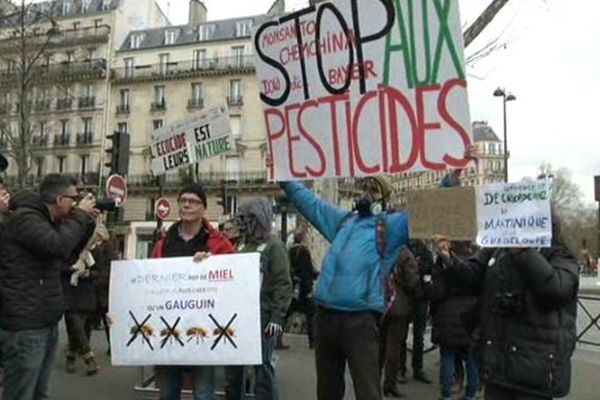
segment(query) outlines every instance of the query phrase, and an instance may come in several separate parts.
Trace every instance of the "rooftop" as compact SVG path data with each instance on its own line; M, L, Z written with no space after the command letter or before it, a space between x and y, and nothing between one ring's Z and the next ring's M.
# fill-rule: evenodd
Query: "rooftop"
M493 130L486 121L473 121L473 138L475 142L487 141L492 142L501 142L501 141Z

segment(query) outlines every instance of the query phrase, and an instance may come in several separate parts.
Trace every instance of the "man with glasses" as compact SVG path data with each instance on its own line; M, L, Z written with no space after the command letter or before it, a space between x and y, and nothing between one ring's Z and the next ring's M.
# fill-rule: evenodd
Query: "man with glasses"
M73 258L85 244L94 230L95 220L100 214L92 197L80 199L74 178L64 175L52 174L45 177L41 184L39 193L25 191L19 194L15 200L16 207L6 222L0 245L0 290L2 301L0 313L0 338L5 368L3 400L36 400L49 398L48 381L58 339L58 323L64 312L64 303L61 282L61 271L69 268L68 260Z
M180 192L178 198L180 221L169 228L165 235L156 245L152 255L153 258L174 257L194 257L195 261L200 262L211 254L215 255L235 253L235 249L226 237L211 226L204 217L207 207L207 199L205 191L201 185L195 183L185 186ZM210 400L215 399L214 366L162 366L157 368L157 372L161 379L160 400L180 400L184 371L190 372L194 391L194 400ZM168 269L168 263L165 264Z

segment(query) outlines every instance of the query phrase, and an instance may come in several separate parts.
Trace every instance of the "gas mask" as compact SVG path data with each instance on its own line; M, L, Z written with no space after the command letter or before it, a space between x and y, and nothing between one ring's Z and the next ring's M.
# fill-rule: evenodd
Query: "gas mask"
M258 221L254 215L250 214L240 213L235 217L235 221L240 235L248 238L252 237L256 232L257 224L258 226Z
M376 216L380 214L384 211L384 203L379 201L372 201L368 196L364 196L359 199L355 201L354 210L358 212L359 216L362 217Z

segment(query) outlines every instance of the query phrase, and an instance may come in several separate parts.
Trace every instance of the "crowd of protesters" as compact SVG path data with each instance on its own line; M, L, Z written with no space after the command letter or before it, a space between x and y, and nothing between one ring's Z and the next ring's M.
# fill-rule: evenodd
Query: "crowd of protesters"
M308 343L315 353L318 400L343 400L345 392L345 371L348 364L357 400L377 400L386 397L404 397L402 387L408 380L407 341L412 324L412 379L427 385L433 381L423 368L426 326L430 315L432 324L431 340L439 349L440 398L447 400L464 388L463 399L470 400L482 394L488 399L551 399L569 394L571 378L570 360L575 344L576 307L579 263L562 243L559 221L554 217L552 247L544 249L476 249L469 243L454 242L440 235L427 242L408 239L408 213L387 208L393 192L384 176L360 179L361 194L352 211L343 210L319 198L299 182L285 182L280 185L299 213L331 244L320 268L314 268L304 229L295 232L289 249L273 232L273 207L265 198L245 202L219 233L205 218L207 202L205 189L198 183L183 187L178 196L180 220L171 226L154 247L152 258L190 256L199 264L212 254L260 252L260 304L262 364L254 367L232 366L225 368L225 399L242 400L248 391L246 372L253 370L255 399L279 399L273 351L291 312L300 312L307 321ZM77 373L77 359L83 360L86 375L94 375L100 370L89 340L94 326L107 326L109 262L117 257L115 245L102 221L93 196L78 192L76 181L65 175L50 174L44 178L37 192L24 191L12 197L0 180L0 356L4 370L3 400L48 399L48 383L58 341L58 323L64 316L68 337L66 372ZM185 374L191 375L195 400L215 398L215 367L191 366L157 366L161 400L180 399ZM441 187L460 186L460 169L443 179Z

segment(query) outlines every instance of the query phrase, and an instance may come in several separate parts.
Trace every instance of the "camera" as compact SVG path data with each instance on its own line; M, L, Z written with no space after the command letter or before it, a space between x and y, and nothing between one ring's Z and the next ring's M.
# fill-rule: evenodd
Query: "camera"
M95 208L96 208L102 212L108 211L107 212L118 210L114 199L108 198L98 198L97 200L96 198Z

